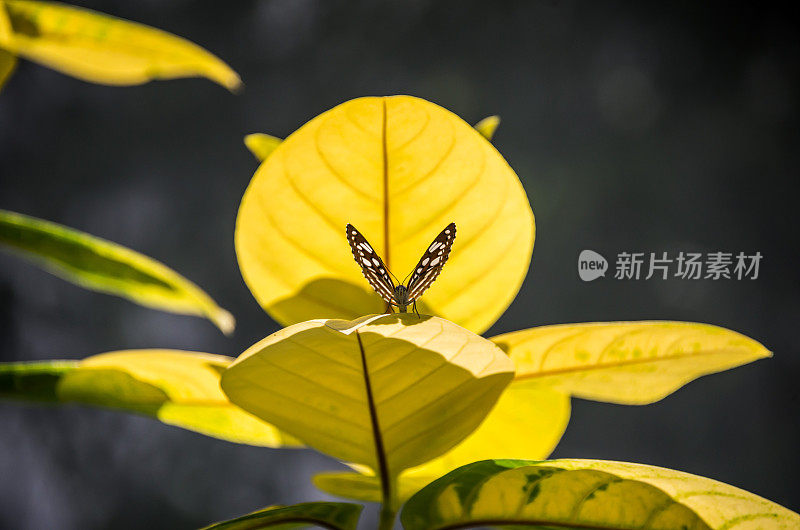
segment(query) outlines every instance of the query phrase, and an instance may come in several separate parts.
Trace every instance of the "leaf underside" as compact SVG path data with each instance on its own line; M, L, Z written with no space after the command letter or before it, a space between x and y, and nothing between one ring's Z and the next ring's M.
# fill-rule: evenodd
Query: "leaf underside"
M256 344L238 358L222 375L222 387L232 402L320 451L343 461L361 464L393 481L403 470L431 459L445 452L474 430L492 407L512 376L513 367L507 357L489 342L447 321L434 317L420 319L412 314L399 315L377 315L354 321L310 321L285 328Z

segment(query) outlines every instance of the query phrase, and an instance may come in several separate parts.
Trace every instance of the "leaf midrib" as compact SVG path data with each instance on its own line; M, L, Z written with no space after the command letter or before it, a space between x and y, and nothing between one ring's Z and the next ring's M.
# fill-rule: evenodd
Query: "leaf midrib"
M714 349L702 350L699 352L690 352L666 356L650 357L603 363L599 363L591 365L570 366L568 367L521 374L516 375L514 380L516 381L562 375L577 372L615 368L623 368L628 366L651 363L678 360L693 357L697 357L713 355L717 355L725 351L728 348L712 348Z
M358 329L355 333L360 353L368 407L371 421L376 454L376 458L378 466L378 472L381 484L381 489L384 505L392 502L391 479L389 472L387 458L376 407L372 391L370 376L367 363L365 350Z
M385 96L382 100L382 127L381 138L383 161L383 192L384 236L384 263L387 269L391 271L390 238L389 215L390 213L389 206L389 189L388 166L387 126L387 107Z

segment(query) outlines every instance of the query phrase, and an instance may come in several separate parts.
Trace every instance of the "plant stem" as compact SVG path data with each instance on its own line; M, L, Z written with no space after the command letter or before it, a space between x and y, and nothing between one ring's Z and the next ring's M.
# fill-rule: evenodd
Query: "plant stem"
M382 503L380 514L379 525L378 530L392 530L396 514L396 510L391 506L389 501Z

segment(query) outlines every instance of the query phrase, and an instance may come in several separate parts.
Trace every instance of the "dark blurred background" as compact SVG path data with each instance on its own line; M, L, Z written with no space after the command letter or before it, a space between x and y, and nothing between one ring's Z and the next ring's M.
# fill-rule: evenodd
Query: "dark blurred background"
M271 0L227 2L191 0L99 1L72 2L185 36L218 55L242 75L247 88L237 96L203 79L177 80L127 88L93 86L23 60L0 96L0 207L56 221L120 243L163 261L199 284L239 319L234 337L226 339L207 321L149 310L120 299L79 289L7 254L0 254L0 361L75 358L117 349L163 347L236 355L278 327L256 304L240 277L234 253L233 230L239 200L258 164L241 143L245 133L264 132L285 137L312 117L348 99L365 95L412 94L437 102L472 123L492 113L504 118L494 142L522 179L536 215L537 233L532 268L517 299L488 335L544 324L604 320L672 319L720 324L751 336L775 352L773 358L693 382L659 403L639 408L575 400L572 421L554 456L626 460L665 466L719 479L800 511L800 422L798 415L800 284L797 273L796 190L799 137L798 23L794 15L759 3L760 9L678 2L663 6L618 3ZM9 529L192 528L268 505L328 498L307 483L312 473L340 466L311 451L257 449L219 441L142 418L94 409L0 402L0 527ZM579 281L576 271L577 254L586 247L613 258L619 252L760 251L764 257L757 281Z

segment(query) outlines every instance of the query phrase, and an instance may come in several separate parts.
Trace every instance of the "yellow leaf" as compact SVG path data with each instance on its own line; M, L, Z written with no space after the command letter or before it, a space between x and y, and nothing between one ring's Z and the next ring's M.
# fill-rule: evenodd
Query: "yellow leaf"
M220 374L233 360L228 357L203 353L172 350L129 350L101 354L78 361L50 361L0 364L0 397L6 398L61 403L77 403L116 409L151 416L165 423L233 442L267 447L298 446L298 441L231 404L219 387Z
M380 480L376 476L352 472L324 472L313 475L312 482L320 490L335 496L367 502L381 502L382 497ZM402 475L398 485L397 499L399 504L403 503L415 493L428 484L433 478L422 476L408 476Z
M322 452L342 460L367 466L393 483L399 472L444 453L477 427L513 376L513 366L507 356L488 341L442 318L395 314L366 316L355 321L319 320L300 323L277 332L248 349L223 373L221 386L232 402Z
M505 523L534 528L599 528L607 529L702 530L740 528L787 530L800 527L800 516L783 507L740 489L706 478L655 466L594 460L558 460L539 462L519 460L487 460L465 466L427 486L408 501L400 517L406 530L430 530L492 526L501 526Z
M12 33L12 26L5 8L4 4L4 0L0 0L0 48L2 48L3 44L9 41L11 37Z
M770 352L756 341L733 331L711 325L679 322L612 322L606 323L571 324L540 327L501 335L491 339L510 355L516 366L517 374L513 385L547 385L556 390L583 398L625 404L647 404L661 399L694 379L770 356Z
M222 61L202 48L186 40L157 29L88 10L56 3L21 0L4 0L0 5L0 9L5 8L11 28L10 34L4 35L0 29L0 46L13 53L86 81L112 85L134 85L157 79L203 76L233 90L240 87L241 81L238 75Z
M0 50L0 93L3 87L13 72L17 62L17 60L15 56L1 49Z
M775 503L746 491L712 479L659 467L640 464L596 460L560 459L541 463L565 470L575 470L588 469L601 471L626 480L637 481L652 485L683 504L699 515L711 528L718 529L742 528L753 529L793 529L800 528L800 515Z
M544 388L531 388L513 383L504 390L497 403L481 425L464 440L444 455L401 473L399 485L399 498L401 502L433 480L461 466L477 461L501 455L505 458L532 459L544 459L552 452L566 428L570 414L570 401L567 395ZM380 498L380 484L376 477L351 472L347 473L325 473L315 476L314 483L322 490L337 496L371 502Z
M83 287L124 297L142 305L176 313L205 316L226 334L230 334L235 326L235 319L230 313L220 307L203 291L193 283L166 266L146 256L122 246L58 224L12 212L0 210L0 246L8 246L53 273Z
M438 458L407 471L401 478L415 476L437 478L458 467L479 460L495 457L527 459L543 459L550 455L566 429L570 415L570 396L549 389L518 385L513 382L504 391L497 403L479 428L452 450Z
M458 232L450 258L441 275L421 299L422 312L438 315L478 333L488 328L512 301L528 269L534 237L534 221L528 200L517 176L491 144L464 121L437 105L407 95L382 98L361 98L347 102L311 120L281 143L258 169L243 198L237 220L236 249L242 275L260 304L280 323L289 324L320 317L351 318L384 310L384 303L371 289L354 260L345 236L345 223L352 222L367 238L399 279L410 272L434 237L451 221L456 222Z
M491 141L500 123L500 117L496 115L492 115L485 118L478 122L474 127L477 131L481 133L487 140Z
M244 142L246 146L257 159L262 162L273 152L282 141L281 139L262 133L255 133L245 136Z

